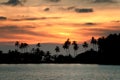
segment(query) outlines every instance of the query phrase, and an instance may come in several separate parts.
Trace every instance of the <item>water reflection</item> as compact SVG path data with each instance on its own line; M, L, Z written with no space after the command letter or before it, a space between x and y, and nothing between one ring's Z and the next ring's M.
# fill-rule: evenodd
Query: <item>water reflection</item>
M120 66L113 66L97 65L90 65L74 64L21 64L15 65L13 64L9 65L5 64L1 64L0 67L0 80L120 80Z

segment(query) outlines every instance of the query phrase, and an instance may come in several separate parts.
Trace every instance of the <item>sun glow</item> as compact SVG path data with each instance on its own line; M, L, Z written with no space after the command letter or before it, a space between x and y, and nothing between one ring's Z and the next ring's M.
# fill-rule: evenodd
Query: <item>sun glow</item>
M70 33L62 32L58 33L63 36L70 36Z
M96 7L94 8L94 12L90 13L78 13L74 11L74 7L72 10L67 10L68 7L72 5L67 6L59 5L46 5L42 4L44 5L30 7L24 6L13 6L15 7L9 6L4 6L0 7L0 14L1 18L0 23L0 42L2 42L7 41L5 42L18 40L23 41L25 41L29 43L34 43L39 42L46 43L50 42L54 43L59 42L57 43L62 43L68 38L72 39L70 40L75 40L80 42L89 40L92 36L96 37L103 36L112 32L119 32L120 28L119 29L120 21L120 15L119 17L120 12L118 8L112 9L113 8L107 9L109 8L101 9ZM2 17L6 17L7 20L2 20ZM117 21L118 22L113 22L115 24L109 24L113 21ZM45 12L45 8L49 8L49 10ZM75 7L79 7L79 4L78 6ZM90 23L92 24L87 24Z

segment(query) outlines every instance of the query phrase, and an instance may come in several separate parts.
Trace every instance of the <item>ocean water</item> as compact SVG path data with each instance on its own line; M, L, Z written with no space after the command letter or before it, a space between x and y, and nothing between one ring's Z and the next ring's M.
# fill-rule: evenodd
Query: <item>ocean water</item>
M96 65L74 64L0 64L0 80L120 80L120 66L104 65Z

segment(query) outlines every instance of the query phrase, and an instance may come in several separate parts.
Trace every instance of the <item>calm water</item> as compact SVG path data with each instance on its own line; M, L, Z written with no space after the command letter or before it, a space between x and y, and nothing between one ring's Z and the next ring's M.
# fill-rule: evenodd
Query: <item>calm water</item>
M13 64L7 65L9 64L1 64L0 67L0 80L120 80L120 66L113 66L97 65L91 65L75 64L16 64L18 65Z

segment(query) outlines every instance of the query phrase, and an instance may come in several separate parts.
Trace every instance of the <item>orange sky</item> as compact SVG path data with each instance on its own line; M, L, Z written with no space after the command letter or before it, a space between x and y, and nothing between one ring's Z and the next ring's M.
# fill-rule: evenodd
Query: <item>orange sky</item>
M97 38L101 36L105 36L111 33L119 33L120 31L120 7L116 7L120 4L102 3L98 4L94 3L88 4L84 6L79 6L76 1L72 6L71 3L73 1L69 0L71 1L70 4L66 2L51 3L47 2L46 4L42 4L42 1L41 4L43 5L31 6L30 5L24 6L11 6L1 5L0 8L0 16L5 17L8 19L2 20L0 17L0 42L10 42L17 41L31 43L33 44L38 42L43 43L62 43L68 38L69 38L73 41L74 40L78 41L79 43L90 40L92 36L96 37ZM75 11L76 8L82 9L80 8L89 8L89 7L93 9L95 11L93 12L88 12L90 13L84 12L80 13ZM76 6L74 7L72 7L69 11L67 7ZM48 12L44 10L47 8L49 8ZM106 4L111 4L108 6L104 4ZM68 4L63 4L63 3L67 3ZM83 0L79 0L77 1L81 1ZM83 2L84 4L86 3L84 2Z

